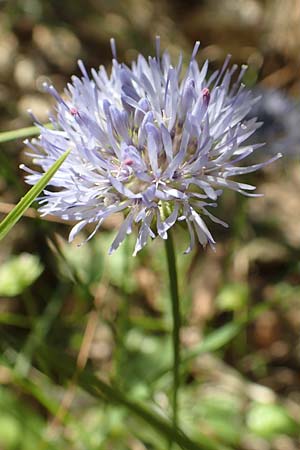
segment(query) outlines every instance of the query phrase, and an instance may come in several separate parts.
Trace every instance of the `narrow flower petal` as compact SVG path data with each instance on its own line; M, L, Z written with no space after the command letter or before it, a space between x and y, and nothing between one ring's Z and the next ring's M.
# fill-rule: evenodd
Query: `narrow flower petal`
M131 228L133 220L134 217L132 213L129 213L125 220L123 222L119 230L117 235L112 244L109 250L109 254L112 254L120 245L124 240L127 234L131 233Z

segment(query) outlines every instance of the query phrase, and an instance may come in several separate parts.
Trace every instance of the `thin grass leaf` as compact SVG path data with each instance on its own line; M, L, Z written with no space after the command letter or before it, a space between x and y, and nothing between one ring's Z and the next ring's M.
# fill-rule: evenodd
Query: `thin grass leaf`
M42 315L35 319L33 327L16 359L15 366L15 371L20 375L25 378L28 374L31 367L31 360L37 346L44 340L46 340L47 335L63 305L62 299L65 293L63 288L59 288L49 300L45 309Z
M40 129L36 126L30 126L32 127L27 127L15 130L9 131L7 131L0 133L0 144L5 142L14 141L12 140L22 139L34 136L39 134L40 133ZM50 124L43 125L48 128L53 128L52 124Z
M43 190L47 185L56 172L60 167L70 153L70 149L68 149L51 167L41 178L26 194L19 202L15 207L5 218L0 224L0 240L3 239L10 230L17 222L21 218L24 213L30 206L36 198Z
M259 305L255 307L247 317L237 321L228 323L224 325L220 328L212 332L204 338L202 342L195 347L196 348L190 350L185 353L182 362L184 363L202 354L216 351L221 349L233 340L250 322L256 318L263 312L267 309L267 305Z
M40 405L44 406L50 414L56 415L59 408L60 403L52 396L47 395L45 392L46 391L45 386L50 392L51 385L46 383L46 377L38 379L38 377L34 377L34 383L32 379L22 377L22 376L17 373L14 367L12 367L12 362L8 360L7 355L0 355L0 362L1 366L6 368L9 372L11 377L11 381L20 389L26 393L31 395L38 401ZM10 357L17 354L14 349L8 346ZM65 425L66 425L71 414L64 416L63 421Z
M0 357L0 364L8 370L10 371L11 381L16 386L22 391L34 397L36 401L48 411L53 417L57 416L60 406L60 401L51 394L52 387L51 380L40 372L36 371L30 377L24 377L17 372L15 368L15 363L18 353L13 348L8 345L7 348L9 356L2 354ZM87 435L86 431L79 421L73 416L70 410L68 410L67 414L60 416L60 422L65 426L72 424L78 429L80 429L80 436Z
M215 331L211 333L199 344L193 349L187 352L186 353L183 358L183 362L186 362L202 354L216 351L222 348L229 343L232 339L238 335L243 328L244 323L235 322L231 322L226 324L220 328Z

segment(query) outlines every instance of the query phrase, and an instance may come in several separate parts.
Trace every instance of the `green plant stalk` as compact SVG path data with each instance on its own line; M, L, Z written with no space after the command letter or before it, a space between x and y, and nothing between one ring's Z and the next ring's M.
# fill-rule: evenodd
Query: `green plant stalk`
M47 185L56 172L65 160L69 154L71 150L69 149L61 156L40 179L25 195L8 215L4 219L0 224L0 240L3 239L10 230L17 222L21 218L23 214L30 206L36 198L43 190Z
M168 237L165 241L165 245L167 260L169 279L171 299L172 313L173 322L172 333L173 357L173 381L172 404L173 419L172 420L174 429L178 428L178 393L180 382L180 333L181 321L178 288L178 279L177 275L176 262L173 239L170 230L168 236Z
M31 127L27 127L15 130L2 132L0 134L0 144L2 143L25 138L33 136L40 134L40 129L36 126L29 126ZM49 123L45 125L43 125L47 128L53 128L53 124Z
M130 300L128 290L128 274L130 271L130 248L128 244L128 239L124 242L122 260L123 269L122 272L122 288L123 294L121 302L119 308L119 315L117 320L116 333L116 350L115 354L116 368L116 382L119 388L123 389L125 385L124 382L123 369L127 361L128 354L127 353L126 342L126 338L127 332L129 328L129 308Z

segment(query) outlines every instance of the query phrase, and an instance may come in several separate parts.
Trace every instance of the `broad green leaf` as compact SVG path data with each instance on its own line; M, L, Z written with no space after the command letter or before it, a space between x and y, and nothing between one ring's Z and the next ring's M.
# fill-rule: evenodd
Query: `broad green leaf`
M23 253L17 256L12 256L10 259L0 266L0 296L5 296L12 297L20 294L28 287L39 277L43 270L43 268L38 257L28 253Z
M246 306L248 302L249 296L249 286L245 283L231 283L224 286L218 295L216 299L216 303L222 311L239 311L243 310Z
M252 432L260 436L271 439L272 438L279 434L292 436L298 434L299 426L293 418L289 415L287 410L281 405L273 403L266 404L260 403L254 403L248 412L247 421L247 425Z
M233 445L235 449L239 447L240 436L244 434L244 404L238 391L228 389L228 386L221 383L214 383L210 386L205 383L201 387L201 383L192 383L188 386L185 386L185 389L181 391L181 409L180 413L181 423L188 434L192 436L197 436L198 429L209 429L212 436L229 445Z
M2 410L0 420L0 440L1 444L5 446L5 448L16 448L20 442L20 437L22 433L22 428L20 424L16 418Z
M30 126L32 127L28 127L10 131L7 131L0 133L0 144L6 142L29 137L37 135L40 133L40 129L36 126ZM52 124L43 125L48 128L52 128Z
M10 230L17 222L22 216L36 198L43 190L47 185L56 172L60 167L70 153L70 149L68 149L50 168L41 178L26 194L19 202L15 207L5 218L0 224L0 240L3 239Z

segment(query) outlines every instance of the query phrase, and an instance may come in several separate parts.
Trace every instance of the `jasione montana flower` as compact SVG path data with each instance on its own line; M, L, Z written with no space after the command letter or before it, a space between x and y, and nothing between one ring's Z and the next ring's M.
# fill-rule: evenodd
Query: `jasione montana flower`
M47 91L54 96L57 102L55 118L51 119L54 129L48 129L40 124L40 137L28 144L32 150L33 162L45 172L66 149L71 149L71 153L51 181L52 190L45 190L40 202L40 212L77 222L70 232L70 242L87 224L94 223L95 229L91 236L97 231L105 218L117 212L123 212L124 220L110 248L111 254L133 229L138 229L134 255L144 247L149 237L167 239L168 230L178 221L185 221L190 235L190 243L186 253L194 247L196 239L204 246L208 243L213 246L215 242L205 222L206 218L226 226L224 222L212 215L210 208L216 206L216 201L225 187L246 195L255 196L252 192L256 187L234 180L236 176L255 171L279 157L278 155L266 162L248 166L239 166L259 145L247 145L246 141L260 125L255 119L245 120L255 100L241 82L246 67L242 67L233 84L231 80L238 66L229 67L229 56L225 61L221 70L208 74L208 61L200 68L195 58L200 44L196 42L187 70L182 74L182 57L174 67L167 52L160 56L159 43L157 39L157 55L147 59L140 55L130 68L117 60L114 41L112 41L113 57L111 75L102 67L97 71L92 69L90 78L83 64L79 63L83 78L73 77L62 98L52 86L46 86ZM35 184L43 174L25 167L28 174L26 179L29 184Z

